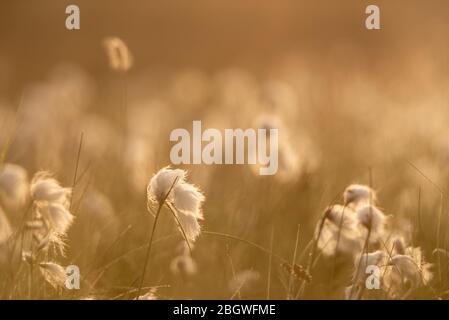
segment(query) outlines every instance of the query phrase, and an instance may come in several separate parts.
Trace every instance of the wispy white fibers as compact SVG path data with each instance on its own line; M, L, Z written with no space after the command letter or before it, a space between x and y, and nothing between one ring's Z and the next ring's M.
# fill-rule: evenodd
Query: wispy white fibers
M375 205L377 200L376 194L374 190L372 190L369 186L357 184L353 184L348 186L345 190L343 194L344 204L354 208L358 208L359 206L368 204Z
M191 246L190 242L194 242L200 233L201 228L199 224L198 220L203 218L201 211L201 206L205 198L199 190L199 189L185 181L186 175L186 171L179 169L171 170L168 166L158 171L151 179L147 187L147 206L149 211L153 212L150 206L153 204L157 205L154 223L148 245L146 257L144 262L142 274L137 295L139 297L144 280L146 270L150 256L156 225L161 212L162 207L166 205L172 213L190 251L191 251Z
M358 221L360 225L362 230L366 233L367 231L370 232L370 241L377 241L386 235L385 232L385 228L387 220L387 216L384 215L384 213L374 206L370 205L363 205L358 208L356 212Z
M59 287L63 287L65 286L66 276L67 278L66 272L64 268L58 264L53 262L45 262L43 263L39 263L39 268L44 278L49 284L55 288Z
M204 195L200 192L198 188L193 185L184 183L174 187L174 204L177 210L190 214L195 217L202 219L203 217L201 209L201 205L205 199Z
M66 207L59 203L49 203L39 208L39 212L50 224L53 230L59 235L65 235L68 229L71 225L75 217L68 211Z
M148 186L147 191L148 200L153 203L161 203L170 190L173 185L173 188L166 200L171 209L172 209L186 236L191 241L195 241L199 235L201 230L199 222L203 217L201 208L202 204L205 200L205 198L201 191L195 186L186 182L185 179L187 174L186 171L179 169L172 169L165 167L153 176Z
M2 208L0 206L0 265L1 265L7 262L9 257L8 256L9 251L8 248L8 239L11 237L12 233L12 228L8 219Z
M10 237L12 233L12 229L8 219L5 213L1 207L0 208L0 245L7 241L9 237Z
M390 259L389 264L396 267L404 279L410 281L413 287L416 287L423 282L421 280L421 275L420 268L413 259L412 257L405 255L398 255L400 254L394 256Z
M201 206L205 199L204 195L194 185L183 183L174 187L174 197L173 204L178 214L178 217L183 227L187 237L192 241L193 241L199 236L201 229L199 222L203 217Z
M65 205L69 202L71 194L71 189L61 187L58 181L52 177L50 173L42 171L35 174L31 182L30 190L33 200L37 202L45 201L48 202L55 202L60 203Z
M361 249L363 245L359 228L358 229L356 215L352 209L339 205L334 205L327 208L325 212L326 219L323 225L321 236L318 240L318 248L326 255L331 256L339 252L341 252L353 255L357 254ZM337 240L338 242L338 249L337 246Z
M25 202L27 198L29 190L28 175L25 169L18 165L8 163L0 167L0 198L2 202L5 206L10 207L16 209L22 206Z
M151 179L149 185L148 183L147 192L148 200L152 202L161 202L167 194L177 178L177 185L184 182L186 175L187 174L185 170L177 169L172 169L168 166L158 171ZM170 195L171 200L173 197L173 192Z
M411 246L406 248L405 253L407 255L411 257L419 268L420 268L421 274L422 285L424 285L428 284L428 282L432 280L433 276L433 272L432 271L433 265L425 260L422 251L423 250L419 247L411 247Z
M27 231L31 232L34 238L39 240L38 248L43 244L53 244L63 255L65 247L64 239L70 226L73 222L75 217L70 213L69 209L70 205L71 189L62 187L57 180L53 178L48 172L37 172L31 181L30 192L34 208L31 219L27 224L36 223L40 221L44 222L44 227L40 228L28 228Z
M429 283L433 277L432 268L432 264L428 263L424 260L422 252L419 247L405 247L404 241L400 238L396 238L393 243L394 247L393 256L389 259L386 271L384 277L384 281L388 291L389 297L394 299L399 298L406 298L406 296L414 290Z

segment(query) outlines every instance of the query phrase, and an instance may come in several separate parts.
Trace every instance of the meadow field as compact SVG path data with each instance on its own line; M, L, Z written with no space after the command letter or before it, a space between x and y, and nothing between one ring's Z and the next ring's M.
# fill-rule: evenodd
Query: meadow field
M115 0L102 12L100 5L81 0L81 30L65 31L65 5L43 1L43 9L32 10L22 1L2 5L0 60L0 299L445 299L449 297L449 95L449 45L448 4L437 0L431 9L420 2L378 1L382 12L382 30L364 30L364 2L340 5L321 0L316 5L303 1L291 1L232 4L200 2L188 8L178 0L171 4L149 5L152 11L146 19L143 0L127 10ZM275 175L260 175L258 165L172 164L170 133L179 127L191 131L193 121L200 120L204 128L277 128L279 132L278 169ZM79 269L79 287L67 288L67 267ZM105 24L94 29L94 20ZM370 266L381 273L367 272Z

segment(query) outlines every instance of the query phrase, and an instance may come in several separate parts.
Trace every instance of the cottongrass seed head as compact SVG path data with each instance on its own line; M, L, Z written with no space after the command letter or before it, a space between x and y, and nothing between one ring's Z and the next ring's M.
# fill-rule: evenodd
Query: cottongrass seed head
M45 227L40 230L32 230L33 236L39 238L39 241L44 241L48 244L54 244L64 256L65 244L64 240L68 230L72 224L75 218L69 211L71 194L71 188L63 188L56 179L52 178L51 174L42 171L35 174L31 182L30 191L31 197L34 201L34 219L30 222L34 222L42 220L45 221Z
M60 203L67 206L70 200L71 192L71 188L63 188L56 179L53 178L51 174L45 171L40 171L35 174L31 182L30 190L32 199L36 202L40 202L44 201L49 202L55 202Z
M45 262L43 263L39 263L39 268L43 277L49 284L55 288L60 287L64 287L65 285L66 279L67 277L65 269L60 265L56 263L52 262Z
M161 203L175 182L176 180L176 184L183 183L187 174L185 170L177 169L172 169L168 166L158 171L151 179L148 185L147 190L148 201L153 202ZM173 197L172 192L169 196Z
M170 193L166 200L168 204L175 214L181 225L180 227L184 231L187 238L193 242L199 235L201 231L201 227L198 221L203 219L202 204L205 200L205 198L201 191L195 186L186 182L187 171L179 169L172 169L166 167L158 171L151 179L147 188L147 197L149 202L161 205L168 193Z
M108 37L104 39L103 44L106 50L110 66L113 70L117 71L126 72L132 67L133 63L133 57L125 42L121 39L117 37Z
M354 255L360 251L362 245L361 240L361 235L357 223L356 215L351 208L339 205L332 205L325 209L324 214L326 218L324 222L321 234L318 240L318 248L327 256L332 256L340 252L345 254Z
M364 229L369 230L370 234L370 240L376 241L384 236L385 236L385 228L387 221L387 216L379 209L374 206L370 205L364 205L359 207L356 212L359 223L363 230Z
M376 203L377 199L376 193L373 189L368 186L359 184L350 184L345 190L343 194L343 198L345 206L351 206L355 208L361 205L366 204L370 204L374 205Z
M424 261L421 248L417 247L407 247L402 254L397 253L389 259L388 264L390 267L389 273L387 278L390 282L390 286L395 287L401 287L406 282L410 283L411 288L417 288L428 284L433 279L433 273L432 271L433 265Z
M53 230L59 235L65 235L73 222L75 217L72 215L66 207L59 203L49 203L39 208L39 212L50 224Z
M5 213L2 208L1 206L0 208L0 245L3 245L10 237L12 233L12 228L8 219Z
M27 171L19 165L7 163L0 167L0 199L6 206L16 208L16 209L22 206L25 202L28 196L29 188Z

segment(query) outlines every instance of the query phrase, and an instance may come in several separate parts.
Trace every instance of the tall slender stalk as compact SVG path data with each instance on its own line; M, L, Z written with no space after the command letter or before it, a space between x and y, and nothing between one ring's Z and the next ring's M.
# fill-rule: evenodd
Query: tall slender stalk
M178 181L178 177L177 176L172 185L164 197L159 202L158 207L150 236L147 250L143 268L141 277L140 282L137 293L137 300L139 299L145 276L147 267L148 265L151 252L152 245L156 227L161 211L162 208L165 202L172 190L174 186L177 182Z
M337 254L340 240L341 236L341 231L343 226L344 218L345 213L346 205L344 205L339 223L337 236L336 243L335 247L333 260L331 272L330 283L331 290L332 288L334 279L336 268ZM331 291L330 289L329 292Z
M76 185L78 172L80 160L84 134L85 133L81 132L77 153L77 156L75 166L73 179L72 186L72 198L73 196L74 190ZM71 199L69 206L69 210L73 209L72 208L73 202Z
M181 233L188 247L190 255L191 253L192 255L192 248L185 231L177 215L171 205L167 203L168 204L166 204L173 216L178 226L181 231Z
M291 298L291 294L293 278L294 270L294 266L296 262L297 248L298 248L300 229L300 225L298 225L296 238L295 245L292 262L292 266L290 269L289 280L288 285L287 300L290 300Z
M226 245L226 254L228 258L231 268L232 276L235 281L236 278L236 274L232 258L230 252L229 247L230 246ZM242 300L241 292L240 288L242 287L240 286L239 286L236 291L234 295L233 294L233 298L235 294L237 295L239 300Z
M368 228L367 236L363 247L356 271L354 277L355 281L358 281L358 277L360 272L361 264L363 257L363 256L366 252L366 262L368 258L368 246L371 233L371 228L372 227ZM354 286L352 286L350 291L349 298L351 299L353 292ZM361 299L361 295L363 294L363 290L359 295L358 299Z
M439 248L440 248L440 242L441 234L440 236L441 228L441 222L442 216L444 209L444 201L443 194L441 194L440 197L440 209L438 215L437 225L436 236L436 247ZM438 274L439 280L441 283L442 279L441 260L441 255L439 255L437 256L438 262Z
M267 284L267 300L271 299L270 298L271 282L272 265L273 253L273 249L274 231L274 227L272 227L270 239L270 250L268 267Z
M370 220L368 226L368 230L367 235L361 254L355 275L355 280L358 281L358 277L360 272L361 264L363 257L364 254L366 254L365 265L366 267L368 264L369 242L372 229L372 222L373 216L372 212L373 198L373 192L370 192L369 203L370 209L369 214ZM372 169L370 166L369 169L369 186L372 191L373 185ZM363 295L365 287L365 285L363 285L357 298L357 299L361 299ZM350 293L350 297L351 299L354 286L353 288L352 286Z
M327 215L328 214L324 213L321 218L319 223L318 232L316 237L314 237L311 251L309 255L309 258L306 269L306 272L310 274L314 264L315 256L317 251L319 239L320 239L324 225L325 222L327 218ZM302 296L304 293L306 285L306 281L304 279L298 291L297 297ZM330 209L331 211L333 206L333 204Z
M33 285L33 262L31 262L29 266L30 269L29 270L28 278L29 282L28 293L28 298L30 301L32 297Z

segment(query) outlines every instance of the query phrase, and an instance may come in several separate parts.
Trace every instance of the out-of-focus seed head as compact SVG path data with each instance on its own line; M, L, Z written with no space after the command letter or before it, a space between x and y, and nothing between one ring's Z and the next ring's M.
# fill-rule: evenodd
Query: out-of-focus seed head
M377 199L375 191L370 188L369 186L357 184L352 184L346 188L343 194L344 205L352 205L356 207L360 205L366 204L370 204L374 205Z
M132 67L133 63L133 57L126 44L123 40L117 37L108 37L104 39L103 44L106 50L110 66L113 70L117 71L126 72Z
M12 164L5 164L0 167L0 198L3 203L8 207L12 207L16 209L22 206L25 202L28 196L29 188L28 175L25 169L18 165Z

